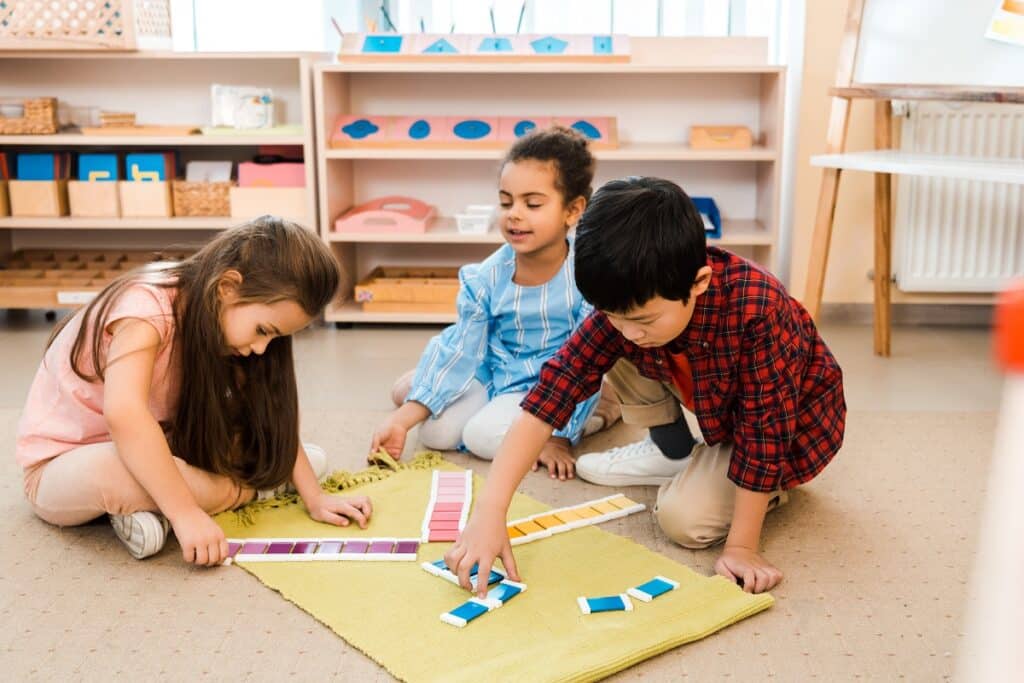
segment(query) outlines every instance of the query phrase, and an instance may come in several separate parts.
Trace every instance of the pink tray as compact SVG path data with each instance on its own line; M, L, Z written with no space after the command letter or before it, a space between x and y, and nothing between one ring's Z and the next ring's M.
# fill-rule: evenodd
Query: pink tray
M379 198L353 208L337 219L334 226L335 232L356 233L424 233L436 213L436 208L414 198L399 196L388 196Z

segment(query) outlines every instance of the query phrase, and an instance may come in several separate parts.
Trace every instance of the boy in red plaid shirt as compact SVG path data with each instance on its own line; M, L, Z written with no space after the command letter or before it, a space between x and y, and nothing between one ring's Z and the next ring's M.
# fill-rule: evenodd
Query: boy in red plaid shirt
M510 498L554 430L566 422L578 403L600 390L604 374L619 397L625 422L649 428L648 440L580 458L575 468L583 479L607 485L661 484L654 515L667 536L686 547L703 548L726 539L715 570L753 593L769 590L781 580L782 573L759 554L760 534L766 511L786 501L786 491L810 480L824 468L842 445L846 411L841 371L805 309L787 293L780 282L748 260L706 244L703 220L680 187L663 179L634 177L607 183L595 195L577 227L575 262L577 288L596 309L541 371L539 382L521 403L522 411L504 440L468 525L445 559L468 590L470 568L478 562L484 576L498 556L514 580L519 579L505 524ZM704 443L693 437L682 408L694 415ZM574 475L571 456L557 470L563 479Z

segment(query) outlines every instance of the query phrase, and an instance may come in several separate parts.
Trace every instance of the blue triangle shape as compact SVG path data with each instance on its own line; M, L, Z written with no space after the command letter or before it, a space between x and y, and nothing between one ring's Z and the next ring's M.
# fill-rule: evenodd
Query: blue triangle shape
M423 53L446 54L454 54L458 52L455 47L444 38L439 39L423 50Z

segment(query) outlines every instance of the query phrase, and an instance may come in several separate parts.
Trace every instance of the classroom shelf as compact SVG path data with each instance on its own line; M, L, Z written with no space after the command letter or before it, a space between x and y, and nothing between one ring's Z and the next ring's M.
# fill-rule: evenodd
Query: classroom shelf
M499 246L505 242L499 231L494 230L483 234L467 234L458 232L453 218L443 217L433 223L425 233L400 234L396 233L358 233L348 232L342 233L330 231L326 234L328 241L334 243L426 244L492 244ZM737 220L723 220L723 236L719 238L710 238L708 243L723 246L767 246L772 244L773 236L759 220Z
M494 60L465 60L457 58L436 58L424 60L401 58L359 59L334 63L325 67L326 71L349 73L387 73L401 70L407 73L430 74L444 73L481 74L703 74L781 74L785 68L766 63L767 43L763 38L739 37L696 37L655 39L632 37L630 41L630 60L626 62L560 61L498 59Z
M87 109L133 112L144 125L190 126L210 121L210 88L213 83L247 83L273 90L277 128L258 133L213 131L209 134L164 135L175 130L150 130L147 135L84 135L74 127L53 135L0 135L0 151L59 150L83 152L101 148L125 151L134 148L175 151L182 164L192 160L226 160L234 162L251 159L261 146L299 147L306 164L303 215L294 218L319 232L316 198L316 170L311 79L313 62L327 55L312 53L226 53L9 51L0 58L0 82L7 98L57 97L65 114L84 120ZM245 221L233 217L104 218L0 216L0 261L17 250L44 248L66 250L94 247L160 250L186 242L196 249L218 232ZM20 288L0 285L0 308L55 308L64 303L45 287Z
M496 202L497 163L507 151L503 148L330 147L332 127L341 115L521 115L544 112L560 116L615 116L619 147L592 150L598 162L593 187L626 175L656 175L678 182L690 195L714 197L723 215L723 237L708 242L730 248L772 270L777 256L785 68L767 63L767 43L748 39L631 39L631 63L363 60L315 65L313 81L318 167L319 224L344 270L339 299L326 315L329 321L352 323L449 323L453 314L364 313L353 299L355 285L375 267L458 266L480 260L504 242L498 232L477 235L459 234L450 218L468 205ZM337 218L353 206L387 195L406 195L434 205L443 219L423 234L336 233L331 230ZM687 143L690 125L746 125L754 133L755 147L745 150L694 150Z
M693 149L686 145L666 143L633 143L621 145L614 149L596 149L592 151L597 160L618 161L775 161L778 157L777 150L756 146L748 150L707 150ZM352 147L348 148L332 148L324 151L326 159L375 159L464 160L500 160L506 149L417 148L410 147L390 148Z
M567 62L563 63L502 63L498 62L480 63L451 61L445 62L438 61L420 64L410 61L392 63L364 62L337 63L328 66L323 70L344 73L388 73L401 70L407 73L433 74L437 73L532 74L681 74L777 74L783 71L784 67L758 64L710 65L703 66L694 64L661 65L653 64Z
M370 313L362 311L359 304L351 301L344 301L329 308L325 313L325 320L329 322L360 323L410 323L433 324L448 324L456 321L456 313Z
M19 146L45 146L52 147L75 146L171 147L194 146L229 147L271 145L290 145L301 146L305 144L307 138L303 135L212 135L150 136L116 135L85 135L77 133L60 133L52 135L0 135L0 145Z
M979 158L905 152L892 149L811 156L810 162L814 166L883 173L929 177L953 178L1014 184L1024 184L1024 163L1019 159Z
M492 231L482 234L468 234L458 232L454 218L448 217L442 217L432 222L426 233L371 233L335 232L331 230L326 233L327 240L333 243L388 243L392 244L407 243L420 244L424 243L447 244L489 244L500 245L504 241L499 231Z
M53 218L9 217L0 218L0 229L34 230L61 229L77 230L82 229L139 230L222 230L241 223L243 219L227 217L180 217L158 218L132 217L108 218L87 218L66 216Z

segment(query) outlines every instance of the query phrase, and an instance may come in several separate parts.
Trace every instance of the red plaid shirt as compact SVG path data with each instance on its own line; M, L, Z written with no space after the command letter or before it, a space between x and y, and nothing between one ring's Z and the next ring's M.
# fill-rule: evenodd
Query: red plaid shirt
M685 353L693 370L695 412L706 443L732 442L734 446L728 477L743 489L765 492L794 487L815 477L839 450L843 439L846 411L840 367L818 333L807 311L787 293L779 281L747 260L723 250L709 246L707 260L713 272L710 288L697 299L692 319L680 335L665 347L641 348L626 340L599 310L591 314L542 370L539 381L522 402L522 408L557 428L565 424L578 403L600 390L603 375L621 358L627 358L645 377L673 384L670 353Z

